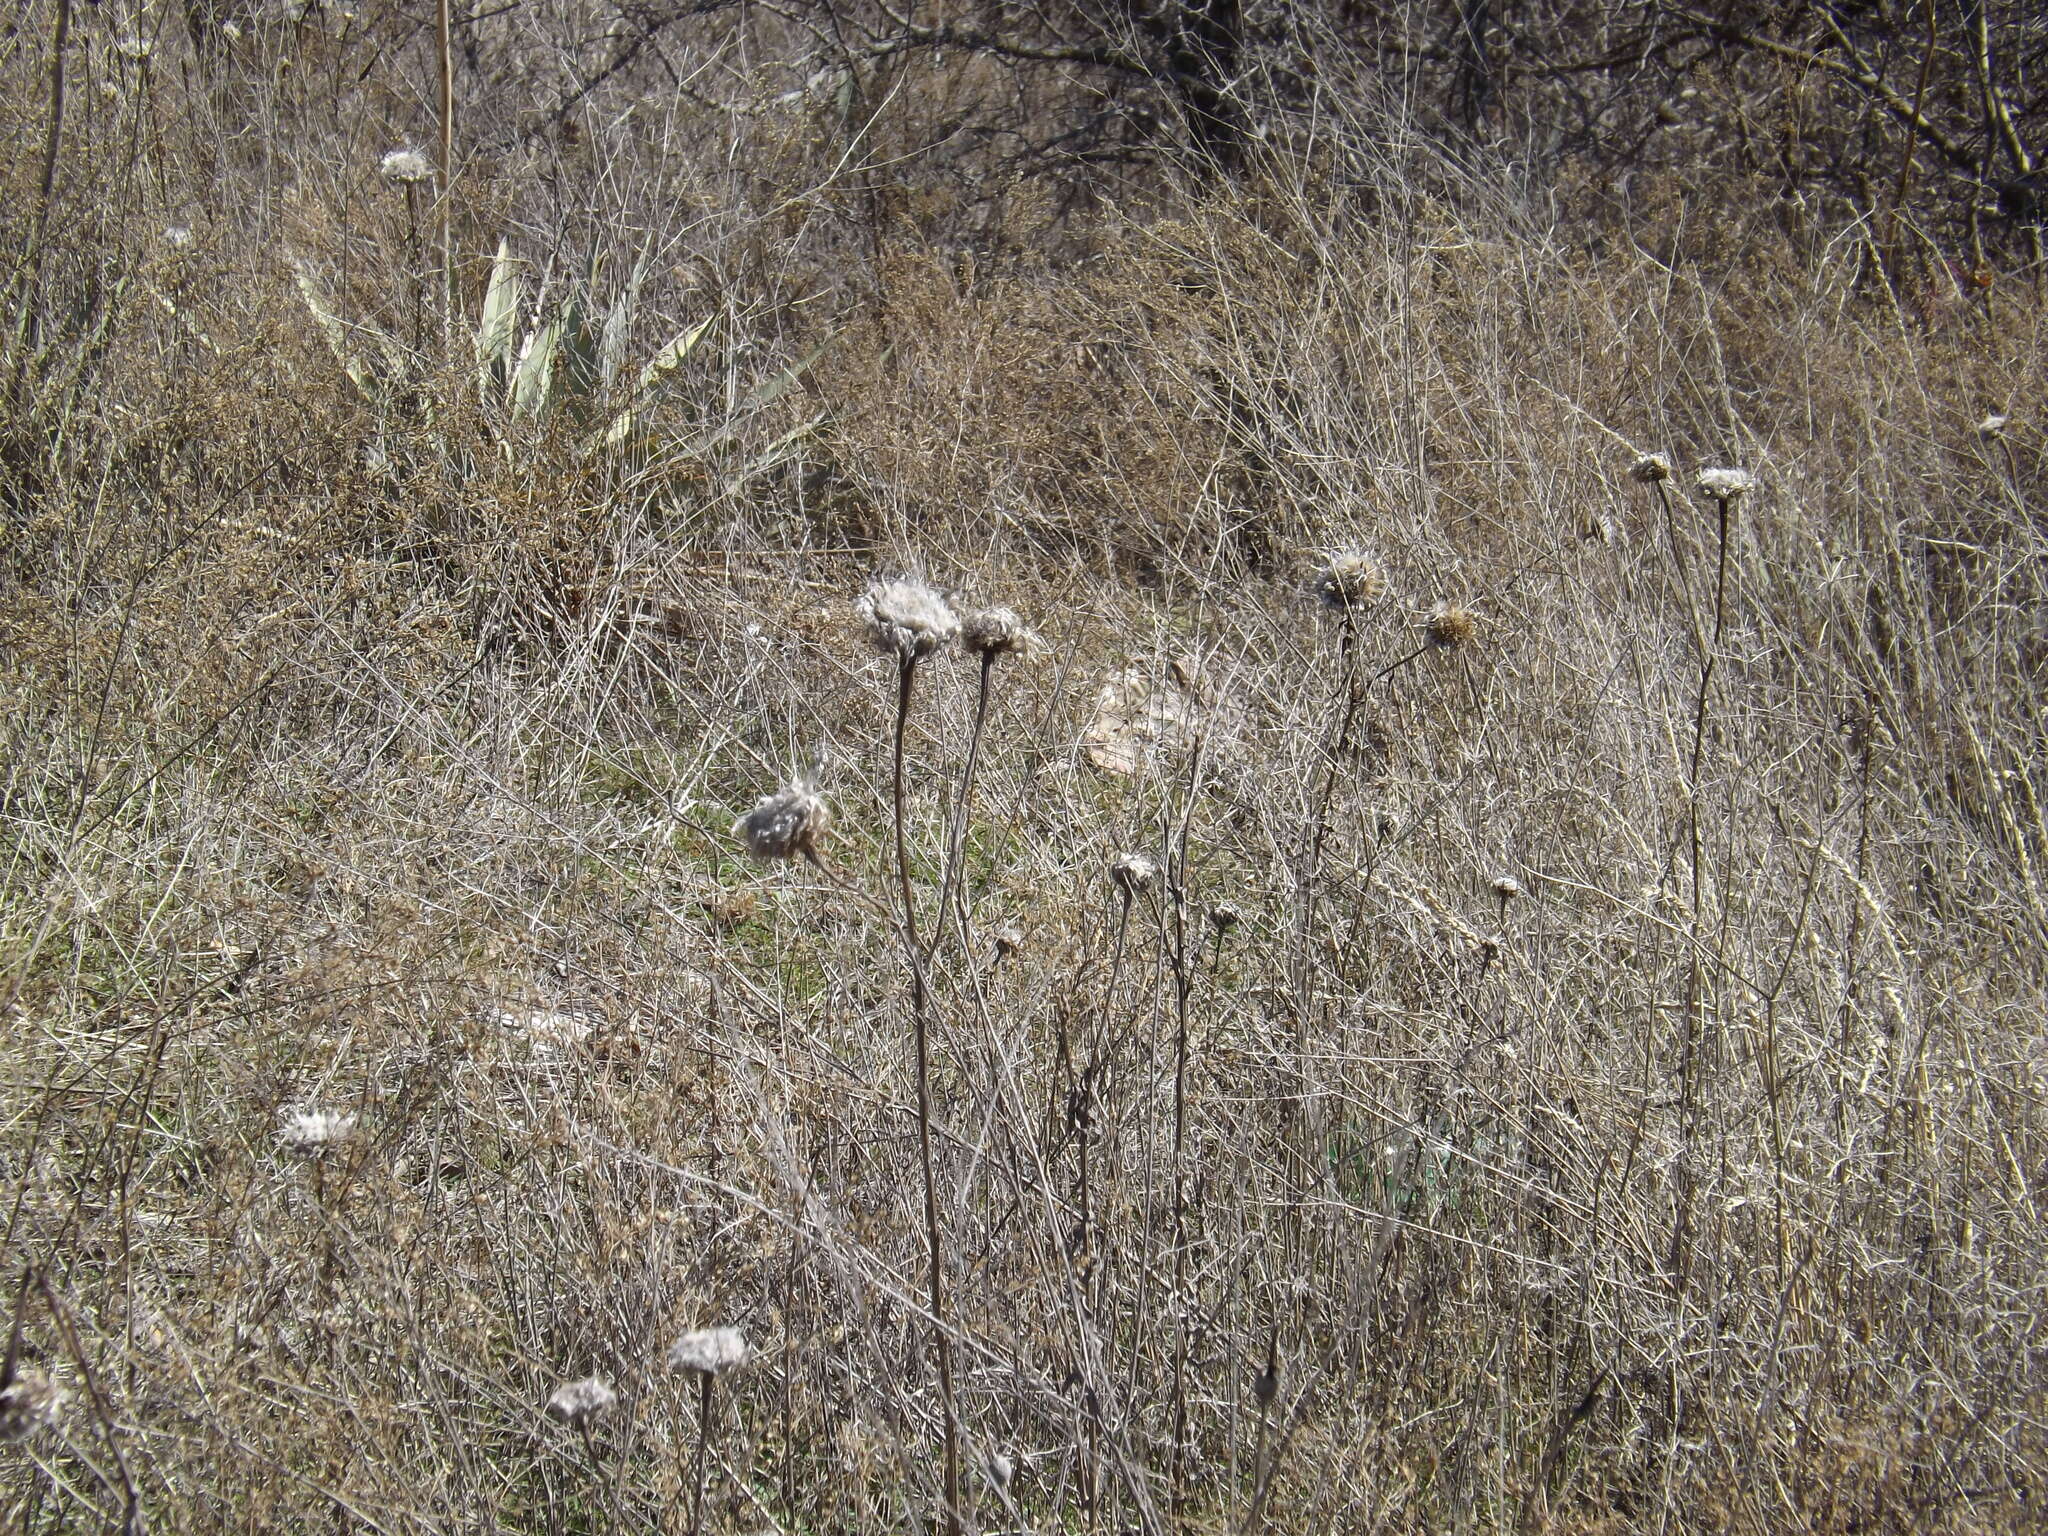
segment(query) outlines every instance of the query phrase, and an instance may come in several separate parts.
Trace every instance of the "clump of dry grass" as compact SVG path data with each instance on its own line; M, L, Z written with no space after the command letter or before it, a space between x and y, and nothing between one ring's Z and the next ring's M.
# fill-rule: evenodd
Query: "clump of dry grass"
M67 134L64 195L0 444L8 751L0 792L0 1258L22 1275L4 1386L9 1524L508 1526L888 1529L956 1518L964 1528L1902 1530L2013 1527L2037 1503L2043 945L2041 426L2013 403L2043 397L2038 329L1913 328L1819 240L1683 273L1619 239L1598 260L1499 186L1353 122L1306 126L1228 183L1162 183L1059 224L1070 260L996 260L969 274L833 183L808 203L767 195L817 153L783 106L732 119L748 157L635 110L451 178L461 326L414 326L419 236L378 159L428 129L393 106L332 114L380 42L306 28L293 69L166 70ZM474 319L505 228L536 254L640 230L586 285L608 307L640 284L621 383L521 415L479 387ZM406 342L385 395L356 387L277 249L318 270L334 315ZM1106 696L1158 704L1143 751L1090 753ZM745 1371L667 1353L709 1318L752 1341ZM707 315L716 319L649 404L631 382ZM1672 464L1733 461L1754 479L1674 496ZM954 608L938 588L862 581L909 567L1011 608ZM0 173L33 191L41 164L19 137ZM220 174L241 194L230 213L193 200ZM569 277L520 326L566 315Z

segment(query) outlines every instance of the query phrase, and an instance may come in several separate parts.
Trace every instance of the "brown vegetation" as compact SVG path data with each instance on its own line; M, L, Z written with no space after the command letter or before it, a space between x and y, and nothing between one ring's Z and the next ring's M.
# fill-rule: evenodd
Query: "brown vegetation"
M39 0L4 34L0 549L0 1254L11 1339L0 1374L0 1486L9 1528L655 1531L2002 1531L2040 1518L2048 1106L2042 274L2027 195L2042 26L2024 7L1900 8L1533 7L1504 44L1491 6L1074 11L455 7L443 56L433 8L90 10Z

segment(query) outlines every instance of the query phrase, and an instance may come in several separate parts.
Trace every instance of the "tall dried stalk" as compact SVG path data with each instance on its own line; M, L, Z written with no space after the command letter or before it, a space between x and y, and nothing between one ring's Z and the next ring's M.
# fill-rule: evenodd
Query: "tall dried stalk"
M898 657L898 681L892 752L892 804L895 862L905 949L911 973L919 1145L925 1226L928 1248L928 1297L933 1323L934 1353L941 1395L945 1453L944 1529L951 1535L959 1530L961 1473L957 1418L945 1308L943 1250L937 1208L931 1134L929 1047L931 1005L926 970L928 957L919 935L909 869L906 833L905 738L912 705L918 657L913 653Z

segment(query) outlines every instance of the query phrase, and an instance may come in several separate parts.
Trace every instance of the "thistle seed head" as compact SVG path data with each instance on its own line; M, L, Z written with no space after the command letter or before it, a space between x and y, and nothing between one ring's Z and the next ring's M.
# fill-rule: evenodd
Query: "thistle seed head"
M548 1416L576 1428L585 1427L616 1404L618 1395L609 1383L598 1377L593 1376L559 1386L545 1405Z
M741 1330L733 1327L714 1327L686 1332L678 1338L668 1351L667 1360L671 1367L706 1376L716 1377L745 1363L751 1355Z
M1134 896L1152 883L1159 873L1159 864L1146 854L1132 852L1120 855L1109 867L1113 882L1128 897Z
M906 576L872 582L856 605L876 649L903 662L912 662L932 654L960 634L960 621L943 596L921 579Z
M1503 903L1523 896L1523 888L1517 880L1510 876L1503 875L1495 878L1490 884L1493 892Z
M1430 646L1443 649L1458 649L1470 644L1477 636L1478 620L1471 610L1461 605L1439 602L1426 620L1426 638Z
M346 1142L354 1133L358 1124L356 1115L326 1109L309 1108L289 1112L279 1134L280 1141L287 1151L305 1156L318 1156L328 1148Z
M1672 467L1669 460L1664 455L1652 453L1639 456L1631 467L1630 474L1633 479L1642 484L1656 484L1668 481L1672 475Z
M831 810L808 781L800 780L773 795L763 797L751 811L734 822L733 835L744 842L750 855L765 860L786 860L801 856L817 858L818 842L830 828Z
M1700 469L1695 478L1695 484L1701 492L1724 504L1735 501L1753 489L1755 482L1754 477L1748 470L1726 467Z
M960 622L960 643L967 652L986 657L1031 654L1037 647L1037 637L1023 625L1018 615L1008 607L996 607L967 614Z
M1364 551L1353 549L1332 553L1316 576L1315 589L1322 603L1333 610L1342 611L1369 606L1384 594L1387 584L1386 576L1378 564Z
M388 180L402 184L415 184L426 180L430 173L429 163L419 151L408 148L398 148L385 153L380 162L380 173Z
M24 1369L4 1388L0 1388L0 1443L20 1443L41 1430L54 1429L60 1424L70 1397L69 1391L40 1372Z

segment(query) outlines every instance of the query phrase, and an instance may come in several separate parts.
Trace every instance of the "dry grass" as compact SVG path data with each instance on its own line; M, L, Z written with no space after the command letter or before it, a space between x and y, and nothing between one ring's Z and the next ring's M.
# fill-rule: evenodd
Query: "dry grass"
M869 575L908 569L1022 613L1046 645L995 667L953 912L938 910L977 698L971 657L924 663L907 736L906 848L931 987L931 1134L968 1530L2010 1531L2043 1499L2044 902L2042 330L2031 290L1928 312L1868 284L1855 241L1720 203L1566 219L1359 122L1315 125L1226 188L1174 180L1065 216L1018 190L988 256L922 239L916 216L809 177L835 150L760 114L614 128L479 167L457 200L464 308L446 322L378 155L432 121L366 61L391 21L340 37L256 28L225 84L165 35L145 91L87 17L46 260L10 294L0 638L8 751L0 807L0 1184L18 1360L72 1393L62 1424L0 1449L11 1526L740 1531L926 1529L944 1518L908 970L899 929L890 798L896 668L865 645L853 604ZM648 256L630 364L709 313L719 322L625 451L581 451L624 392L522 418L478 396L471 328L501 227L561 295L600 230L607 303ZM5 64L8 248L23 248L41 167L49 8ZM815 760L835 817L821 866L749 864L732 820ZM381 397L351 386L283 259L303 260L344 322L422 344ZM1385 568L1386 594L1349 613L1316 602L1319 561L1354 547ZM754 1358L711 1384L664 1363L678 1334L739 1326ZM1718 615L1716 519L1692 472L1746 466ZM543 1411L558 1387L595 1373L619 1399L581 1424ZM355 1116L353 1133L309 1155L282 1133L307 1108ZM1476 615L1470 644L1425 644L1438 603ZM1645 451L1677 465L1665 488L1629 478Z

